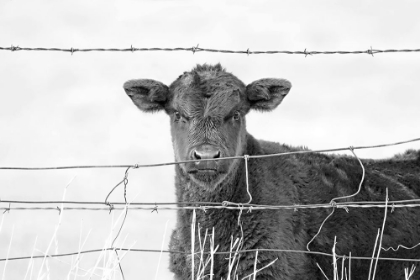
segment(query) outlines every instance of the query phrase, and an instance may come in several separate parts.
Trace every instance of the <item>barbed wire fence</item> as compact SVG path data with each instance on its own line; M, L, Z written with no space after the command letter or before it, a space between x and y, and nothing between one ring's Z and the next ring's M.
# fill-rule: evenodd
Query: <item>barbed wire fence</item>
M335 201L357 195L364 179L364 165L356 155L353 150L387 147L420 141L418 138L399 142L366 146L351 147L317 150L313 151L307 150L265 155L248 155L233 157L218 158L217 160L243 159L247 170L247 161L254 158L265 158L307 153L318 153L344 151L351 151L360 164L363 171L363 175L357 192L348 196L333 198L330 203L322 204L288 205L264 205L252 204L252 197L249 191L247 171L246 185L249 198L248 203L234 203L227 201L217 203L213 202L162 202L158 203L142 202L127 202L126 191L128 184L129 171L140 168L146 168L187 163L192 161L173 162L153 164L103 165L87 165L40 167L0 167L0 170L15 170L19 171L32 170L50 170L104 168L125 168L124 178L112 188L104 201L45 201L23 200L0 200L0 210L5 214L15 211L35 211L39 210L46 211L50 210L57 211L61 216L62 210L93 211L109 211L124 210L123 220L116 235L112 240L111 247L99 249L81 251L59 254L48 254L48 252L38 255L7 258L0 258L0 262L42 258L54 258L109 251L114 251L117 257L119 268L124 279L124 275L118 252L168 253L187 254L203 254L203 252L186 252L166 250L153 250L137 248L126 248L114 246L123 228L128 211L141 210L156 212L160 210L178 210L182 209L196 211L205 211L209 209L223 209L235 211L259 211L284 209L288 210L325 208L332 210L319 227L318 231L307 244L307 250L290 250L261 248L253 250L239 250L238 253L261 252L267 251L274 252L285 252L299 254L308 254L321 255L335 258L367 260L384 260L420 262L420 259L389 258L379 257L379 251L397 250L403 248L410 250L420 246L420 242L411 246L400 244L395 248L386 248L380 247L377 256L368 257L339 255L322 252L311 251L308 246L317 236L325 223L338 207L346 210L350 208L385 208L384 225L386 218L386 211L387 207L396 208L409 208L420 207L420 199L392 201L367 201L337 202ZM132 45L128 48L45 48L37 47L33 48L16 46L0 47L0 50L15 52L21 51L62 52L73 54L77 52L153 52L157 51L180 52L190 52L194 54L200 52L253 55L264 54L274 54L301 55L307 56L320 55L366 54L371 55L389 53L419 53L420 49L375 49L371 47L365 50L347 51L310 51L305 48L303 51L275 50L264 51L236 50L203 48L198 45L185 48L137 48ZM124 202L113 202L108 200L110 194L122 184L124 188ZM228 254L232 252L204 252L204 254ZM217 159L191 160L194 161L209 161Z
M413 53L420 52L420 49L374 49L371 47L365 50L347 51L340 50L336 51L311 51L306 49L294 51L286 50L277 50L261 51L259 50L253 51L249 49L243 50L233 50L221 49L203 48L198 45L190 47L160 48L162 47L141 48L133 47L133 44L128 48L72 48L74 47L66 48L42 47L20 47L19 45L7 47L0 47L0 50L16 52L21 51L64 52L73 54L77 52L151 52L158 51L181 52L191 52L194 54L200 52L236 54L256 55L261 54L278 54L301 55L307 56L318 55L333 55L338 54L342 55L349 54L366 54L374 56L374 54L389 53Z
M46 253L38 255L4 258L0 258L0 262L45 258L55 258L94 253L112 251L117 255L119 267L124 280L124 275L118 252L168 253L185 254L208 254L212 252L187 252L168 250L155 250L136 248L126 248L113 246L122 230L129 210L145 210L153 212L160 210L177 210L181 209L205 212L208 209L225 209L235 211L258 211L283 209L288 210L327 208L333 209L321 224L318 231L307 244L307 250L290 250L261 248L250 250L238 250L237 253L264 252L284 252L298 254L312 254L345 259L349 256L320 252L310 250L309 245L317 236L325 223L332 215L337 208L344 208L347 212L349 208L386 208L391 207L391 212L395 208L407 208L420 207L420 199L388 201L365 201L339 202L335 201L355 196L360 192L365 173L365 168L362 162L354 152L354 150L387 147L420 141L420 137L409 140L385 144L317 150L304 150L264 155L249 155L211 159L196 160L142 165L138 164L130 165L89 165L67 166L37 167L0 167L0 170L16 170L20 171L103 168L125 168L124 178L114 186L103 201L46 201L24 200L0 200L0 204L8 205L0 207L0 211L3 211L3 215L12 211L27 210L25 211L46 210L58 211L60 215L63 210L104 211L125 210L123 220L118 231L112 242L111 247L99 249L81 251L59 254L50 254ZM128 184L129 171L133 169L154 167L181 164L190 162L220 160L244 159L246 170L248 160L256 158L266 158L308 153L335 152L338 151L351 151L360 164L363 171L362 177L357 192L351 195L333 198L330 203L320 204L288 205L266 205L252 204L252 197L249 191L247 177L246 186L250 199L248 203L216 202L162 202L158 203L142 202L127 202L126 191ZM391 258L379 257L379 252L377 257L350 256L352 260L379 260L420 262L420 258L416 259L404 258ZM120 186L124 185L124 202L111 202L107 200L112 192ZM379 248L384 251L396 251L401 248L410 250L420 246L420 242L411 246L400 244L395 248ZM211 254L230 254L231 252L216 251ZM38 205L36 206L12 206L21 205ZM38 206L46 205L60 205L62 206ZM71 205L70 208L63 205Z

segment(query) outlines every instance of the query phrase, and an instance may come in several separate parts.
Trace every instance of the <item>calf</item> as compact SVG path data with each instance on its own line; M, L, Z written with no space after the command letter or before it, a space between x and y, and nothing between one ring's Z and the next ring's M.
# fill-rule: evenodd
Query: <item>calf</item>
M359 193L336 202L384 201L387 188L390 201L419 199L420 179L420 152L413 151L413 157L381 161L365 160L366 176L358 193L362 172L361 165L357 159L350 157L310 153L264 158L251 158L245 167L244 159L223 160L219 158L249 155L265 155L300 150L286 145L257 140L246 131L245 115L251 110L270 111L277 107L291 90L291 83L283 79L261 79L247 85L219 65L196 65L192 71L183 73L169 87L160 82L148 79L130 80L124 84L125 91L140 110L147 112L163 110L169 115L173 147L176 161L189 162L176 165L176 194L178 202L228 202L246 205L252 199L252 204L279 205L328 204L335 198ZM191 252L192 245L197 251L200 247L199 232L203 244L204 230L214 231L211 237L218 252L232 251L231 238L240 240L239 254L234 257L224 254L212 255L212 265L206 265L199 279L209 279L212 273L214 279L241 279L257 272L256 279L333 279L332 257L302 252L311 251L331 253L334 246L336 255L353 255L351 262L338 258L340 276L342 263L348 276L351 272L351 279L368 279L371 260L354 257L371 257L378 231L384 220L385 208L336 208L258 210L246 211L226 209L209 209L196 212L195 220L198 226L192 239L193 210L180 208L177 214L177 225L172 235L170 245L171 255L170 268L176 279L191 279L193 259L195 263L195 274L199 273L200 254L191 255L180 252ZM391 258L420 258L420 246L409 250L404 248L394 251L398 245L412 246L420 242L420 211L416 208L389 208L383 234L380 257ZM376 279L404 279L404 267L412 267L409 261L380 260L376 269ZM416 271L412 279L419 279L420 272ZM209 251L208 241L202 250ZM324 220L334 210L332 214L321 227ZM255 263L256 249L260 250Z

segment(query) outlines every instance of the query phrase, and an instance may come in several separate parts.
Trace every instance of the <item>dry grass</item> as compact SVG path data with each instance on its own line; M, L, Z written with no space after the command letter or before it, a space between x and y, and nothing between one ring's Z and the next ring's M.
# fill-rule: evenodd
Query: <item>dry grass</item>
M51 279L51 267L56 262L66 264L69 268L67 273L63 272L66 280L82 278L93 279L121 279L121 272L119 266L121 262L129 251L118 252L118 250L113 251L107 250L116 240L120 241L120 248L125 247L127 235L121 241L119 235L115 240L115 233L120 227L121 221L123 220L125 212L123 210L114 221L114 212L112 212L112 220L109 234L103 245L103 250L98 256L94 265L88 268L82 267L81 262L84 256L81 252L87 243L91 232L90 229L83 238L83 223L80 230L78 254L72 257L71 263L57 257L51 257L51 254L58 254L58 246L59 242L57 237L66 210L62 203L59 213L59 218L51 237L45 250L41 250L37 248L37 237L35 240L31 253L31 259L29 259L24 278L24 280L28 280L37 279L35 280ZM10 279L7 275L8 261L14 235L14 226L11 233L6 259L4 263L2 275L2 280ZM32 258L36 253L40 253L44 256L38 268L34 259ZM73 181L74 177L65 187L62 199L64 202L66 195L67 189ZM0 234L2 229L4 218L2 214L0 225ZM34 275L34 271L38 270L38 274ZM128 247L131 249L135 243Z
M196 263L193 257L191 259L191 279L196 280L208 279L213 280L214 278L214 256L220 246L215 246L214 239L217 234L214 228L212 228L212 233L208 235L208 229L205 230L203 238L201 235L201 227L196 225L196 214L194 209L191 225L191 245L192 243L191 252L192 256L199 255L198 266L196 270ZM254 269L252 273L240 279L237 270L239 264L240 252L243 247L243 237L237 238L231 236L229 252L229 256L225 259L227 263L228 270L225 277L219 280L247 280L256 279L258 273L275 263L277 259L272 260L269 264L261 268L257 269L258 257L258 250L256 253L254 263ZM196 235L198 236L199 249L198 254L194 247ZM205 254L207 246L208 241L209 250L210 254Z
M58 220L51 237L45 250L37 249L37 238L35 239L31 255L41 252L44 256L40 265L36 267L35 260L31 258L28 262L24 279L34 280L52 279L51 268L56 261L67 265L68 271L64 273L66 279L107 279L111 280L124 278L119 264L130 251L106 250L118 243L117 249L125 246L128 234L123 237L119 235L121 223L124 219L125 211L121 211L117 217L112 211L112 219L108 235L103 245L103 250L97 257L93 265L85 267L81 264L85 255L81 253L88 243L91 231L83 232L83 222L80 228L78 250L79 254L73 256L70 262L66 262L61 258L49 256L54 253L58 253L58 232L67 209L62 204ZM214 242L217 234L214 229L202 229L196 222L195 209L191 226L191 244L199 244L197 248L191 246L191 254L196 257L191 259L191 280L215 279L215 255L220 247ZM240 256L240 252L243 248L243 237L235 238L231 235L230 242L229 255L225 259L228 270L224 280L254 280L258 278L258 274L275 263L278 259L274 259L264 267L257 268L259 251L255 252L253 272L240 279L237 272ZM351 280L351 252L348 258L344 258L336 254L337 236L332 247L332 267L322 269L333 269L333 279L329 279L319 266L326 280ZM383 248L381 242L385 225L387 207L385 207L382 229L378 229L377 237L373 248L370 273L365 276L367 280L374 280L380 252ZM416 267L413 265L409 268L405 268L405 280L409 280L414 274ZM2 272L2 279L8 279L8 260L6 260ZM13 227L7 251L7 259L13 246ZM164 250L164 242L167 232L167 223L166 223L160 250ZM161 252L156 270L155 279L158 279L158 273L160 269L160 262ZM67 188L71 185L71 180L65 187L62 200L65 199ZM0 222L0 234L3 228L4 214ZM389 199L386 195L386 204ZM238 226L243 227L239 222ZM133 243L129 248L133 248Z

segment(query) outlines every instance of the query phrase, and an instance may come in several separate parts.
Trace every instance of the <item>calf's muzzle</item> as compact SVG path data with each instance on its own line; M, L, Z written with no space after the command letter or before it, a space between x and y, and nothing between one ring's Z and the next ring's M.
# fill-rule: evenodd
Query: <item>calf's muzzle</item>
M199 172L217 172L218 161L209 159L216 159L221 157L221 153L219 149L216 147L212 145L206 144L195 147L191 152L190 159L195 160L197 160L194 165L195 165L192 171ZM201 160L207 160L205 161L199 161Z

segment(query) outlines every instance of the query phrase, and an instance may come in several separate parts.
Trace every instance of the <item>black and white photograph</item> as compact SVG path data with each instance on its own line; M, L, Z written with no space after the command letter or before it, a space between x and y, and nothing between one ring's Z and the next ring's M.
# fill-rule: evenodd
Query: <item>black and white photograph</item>
M1 0L0 5L0 279L49 280L59 279L250 280L318 280L420 280L420 2L411 0L333 1L329 0L195 1L188 0L56 1L39 0L33 1Z

